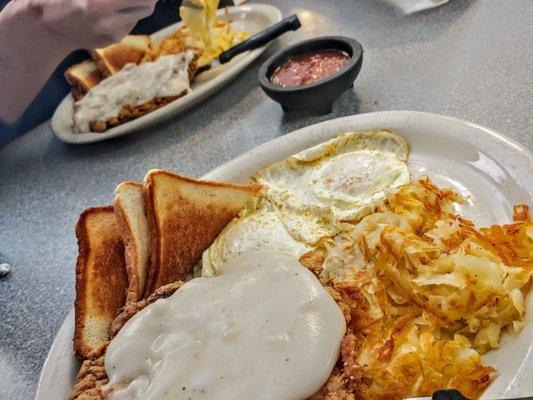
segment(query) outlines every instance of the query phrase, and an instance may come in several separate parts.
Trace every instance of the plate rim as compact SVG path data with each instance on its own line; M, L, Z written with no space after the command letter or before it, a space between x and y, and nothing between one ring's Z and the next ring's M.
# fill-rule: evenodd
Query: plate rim
M61 141L71 144L84 144L97 142L134 133L158 123L176 116L188 110L204 100L211 94L220 90L235 78L264 52L270 43L264 46L242 54L236 57L229 71L224 71L207 82L203 93L195 98L191 98L186 95L181 98L147 114L101 133L91 132L76 133L62 129L61 122L63 115L63 109L68 106L73 100L69 92L57 106L50 120L50 128L53 134ZM271 19L272 24L281 21L283 16L281 10L273 5L254 3L219 9L216 14L223 17L226 13L247 13L256 12ZM149 36L157 35L166 30L178 30L184 23L179 21L153 33ZM177 109L164 109L170 105ZM210 85L208 84L218 79L217 83Z
M490 136L497 141L513 148L521 153L533 166L533 152L518 142L495 130L482 125L455 117L420 111L398 110L380 111L346 116L332 119L305 126L277 137L248 150L203 174L199 179L220 179L219 176L226 174L231 170L235 169L234 165L239 165L254 157L259 153L263 153L270 147L285 147L296 138L297 145L302 148L308 147L303 138L307 130L313 129L318 130L332 123L356 123L360 120L376 118L399 117L412 117L428 118L438 121L445 121L460 125L464 125ZM69 332L64 332L74 317L74 308L72 307L68 312L54 338L41 368L35 394L35 400L43 399L39 394L44 383L44 379L47 374L47 365L51 361L52 355L56 348L61 349L60 340ZM327 133L323 135L331 138L343 132L339 130L335 133ZM530 196L533 192L533 188L527 187L527 191ZM328 139L322 137L317 140L321 142ZM387 125L384 121L379 124ZM72 358L75 355L72 350Z
M312 127L318 129L328 125L332 122L348 122L354 120L354 118L364 118L395 116L413 116L428 117L452 122L456 124L467 125L471 127L482 131L499 141L511 146L525 155L529 158L533 165L533 153L520 143L497 131L480 124L455 117L434 113L421 111L399 110L388 110L386 111L378 111L366 113L350 115L323 121L296 129L259 145L233 158L214 168L201 176L201 179L214 179L209 176L216 176L224 170L228 168L234 163L240 163L244 159L249 158L255 154L262 152L264 148L280 143L303 134L308 128Z

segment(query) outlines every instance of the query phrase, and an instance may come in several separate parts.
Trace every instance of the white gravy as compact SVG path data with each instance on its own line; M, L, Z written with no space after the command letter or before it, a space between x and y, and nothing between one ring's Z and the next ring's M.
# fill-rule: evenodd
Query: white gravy
M146 62L138 65L128 64L117 73L103 80L89 91L83 98L74 104L74 131L79 132L90 132L90 122L99 121L106 121L113 117L117 117L123 107L127 104L134 106L142 105L158 97L176 96L186 91L190 91L190 85L188 71L188 66L194 55L192 50L177 54L164 56L153 62Z
M176 293L166 299L161 299L141 311L128 321L109 345L105 360L105 369L110 379L109 390L115 388L109 398L116 400L151 399L214 400L303 400L317 392L328 378L338 357L341 340L345 332L345 321L339 307L311 272L300 265L296 259L282 253L262 251L241 255L222 267L218 276L210 278L197 278L184 284Z

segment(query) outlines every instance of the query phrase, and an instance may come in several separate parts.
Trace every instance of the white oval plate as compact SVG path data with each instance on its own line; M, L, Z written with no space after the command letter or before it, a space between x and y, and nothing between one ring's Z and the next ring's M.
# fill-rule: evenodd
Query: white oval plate
M519 203L532 204L533 182L533 155L522 147L496 132L478 125L453 118L420 112L404 111L391 111L358 115L327 121L298 130L264 144L236 158L206 174L203 178L241 182L246 182L253 173L263 167L304 149L329 139L340 133L357 130L388 128L396 131L407 140L411 148L409 166L414 177L427 173L437 184L450 187L469 197L469 202L459 210L480 224L507 223L512 220L512 205ZM504 334L501 348L485 355L484 360L499 371L499 375L484 393L482 399L495 399L533 395L533 380L528 378L533 366L533 295L528 295L527 301L526 325L519 335ZM65 320L54 341L41 373L36 399L66 399L71 391L79 367L72 350L74 315L72 310Z
M191 92L179 99L143 116L110 129L102 133L89 132L83 133L73 132L73 111L74 101L70 94L65 97L56 110L51 120L51 126L54 133L60 140L68 143L79 144L95 142L131 133L177 115L185 111L206 98L214 92L220 89L256 59L266 48L265 46L235 57L228 63L202 73L197 76L191 86ZM252 4L234 7L229 7L226 14L225 8L218 10L217 15L222 19L233 19L233 28L238 31L247 31L253 35L278 22L282 19L281 11L277 8L272 6L259 4ZM152 41L157 42L174 33L183 25L179 22L152 34Z

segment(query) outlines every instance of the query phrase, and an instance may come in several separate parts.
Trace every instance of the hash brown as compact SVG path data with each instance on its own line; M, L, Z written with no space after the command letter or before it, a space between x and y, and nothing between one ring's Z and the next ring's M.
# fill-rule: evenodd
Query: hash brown
M519 329L524 315L523 298L528 289L533 267L533 223L523 220L527 212L527 205L516 207L520 221L507 225L476 229L474 224L456 215L453 204L462 199L454 192L437 188L428 178L423 178L392 193L358 224L348 227L332 241L324 241L318 250L303 256L300 261L315 273L332 294L344 313L347 323L347 332L342 344L340 361L316 399L338 400L361 399L394 399L429 395L441 388L456 388L469 398L478 398L497 372L491 367L483 364L481 354L498 345L501 331L505 329ZM463 285L454 286L450 275L458 270L464 274ZM485 271L502 271L501 281L494 282Z

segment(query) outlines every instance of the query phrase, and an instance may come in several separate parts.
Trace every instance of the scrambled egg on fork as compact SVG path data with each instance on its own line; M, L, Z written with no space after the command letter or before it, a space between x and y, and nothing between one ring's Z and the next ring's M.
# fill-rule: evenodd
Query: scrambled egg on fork
M354 225L346 224L342 233L321 243L319 250L302 256L301 262L315 273L337 301L347 320L347 333L342 344L340 361L317 399L393 399L414 396L426 396L441 388L456 388L469 398L478 398L496 371L482 363L481 354L498 346L501 332L508 327L518 331L522 325L525 310L524 299L533 270L533 223L527 220L527 205L515 208L515 224L476 229L473 223L456 215L452 204L462 200L454 192L437 188L426 177L400 188L377 205L375 211Z
M232 20L216 19L216 11L218 7L218 0L189 0L185 6L180 7L180 16L185 25L172 35L169 36L159 43L152 43L146 52L142 62L153 61L162 56L182 52L188 49L196 50L199 54L198 65L200 67L206 66L216 59L221 53L225 51L248 38L249 32L243 32L232 30Z

